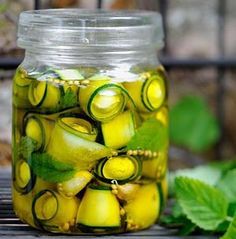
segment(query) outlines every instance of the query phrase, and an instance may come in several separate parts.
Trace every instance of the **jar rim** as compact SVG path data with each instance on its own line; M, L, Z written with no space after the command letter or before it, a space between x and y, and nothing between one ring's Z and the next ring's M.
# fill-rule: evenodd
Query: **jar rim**
M88 47L130 48L142 46L160 48L163 46L163 35L162 19L160 14L152 11L126 10L118 11L98 9L94 10L82 9L45 9L43 10L34 10L22 12L19 18L17 41L19 46L26 49L34 47L38 48L63 49L74 49L83 47L90 48Z

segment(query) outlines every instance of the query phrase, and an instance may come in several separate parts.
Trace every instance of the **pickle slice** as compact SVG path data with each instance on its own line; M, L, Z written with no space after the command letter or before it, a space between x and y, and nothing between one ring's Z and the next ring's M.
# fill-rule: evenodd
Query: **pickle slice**
M82 108L89 116L96 120L104 122L104 121L108 121L115 117L122 112L125 106L126 102L126 95L127 93L121 84L109 83L109 80L91 80L89 86L82 88L80 88L79 93L79 101Z
M142 170L141 161L138 159L131 156L123 155L119 156L110 158L106 158L99 162L94 172L96 177L101 181L108 183L111 183L112 180L116 180L119 184L123 184L130 181L134 181L136 179L140 176Z
M101 125L104 141L106 146L116 149L126 146L135 133L135 126L134 117L131 111L125 111L113 119L111 121L102 123Z
M34 106L40 107L43 108L54 108L58 105L60 98L60 89L57 87L44 81L34 81L30 84L29 89L28 96L30 103Z
M112 149L108 148L105 146L87 139L84 134L75 129L69 127L65 127L64 123L60 119L59 118L56 123L49 143L47 148L47 152L51 155L57 160L67 163L69 163L76 167L79 170L89 169L95 164L97 160L112 155Z
M148 227L152 225L156 220L159 214L160 208L160 198L158 190L156 183L151 183L153 184L142 185L136 193L136 197L130 201L128 201L126 205L125 203L124 210L126 211L127 219L127 230L131 231L134 230L143 229Z
M42 117L35 115L31 114L25 117L25 127L24 132L25 130L25 135L29 137L35 141L36 143L37 141L37 149L41 150L45 149L50 139L51 133L54 126L54 125L53 121L48 120Z
M67 198L62 196L54 191L50 190L43 190L36 194L33 200L32 207L32 212L36 225L46 230L69 231L75 224L76 215L79 205L80 201L75 197L71 198Z
M97 230L100 231L105 231L110 229L119 228L121 224L120 212L120 208L119 203L115 196L110 189L101 188L97 188L93 187L94 188L87 188L85 193L83 197L78 211L77 220L77 227L81 230L92 231L92 232Z
M162 75L153 74L153 75L148 72L141 74L141 78L136 81L132 82L126 82L123 84L126 89L133 100L135 102L136 106L140 112L148 112L157 110L163 103L165 101L166 97L166 85L165 80L162 76Z

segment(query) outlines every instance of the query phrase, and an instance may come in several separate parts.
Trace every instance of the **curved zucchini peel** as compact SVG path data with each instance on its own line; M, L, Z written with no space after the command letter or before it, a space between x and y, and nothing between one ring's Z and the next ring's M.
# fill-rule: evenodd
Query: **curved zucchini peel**
M103 122L101 125L102 132L103 134L103 138L106 146L116 149L126 146L135 133L135 131L136 125L134 116L130 110L129 110L122 113L108 122Z
M127 82L123 83L124 86L135 103L137 108L140 112L150 112L157 110L163 103L166 99L166 85L165 80L161 75L155 74L151 74L148 72L141 74L141 79L136 80L138 81L131 82Z
M30 192L33 188L35 184L36 180L36 176L33 172L29 165L26 161L22 159L19 159L14 163L13 168L13 185L16 190L20 193L22 194L26 194Z
M37 141L37 149L39 150L43 150L46 148L51 136L52 128L53 130L54 125L53 121L47 120L46 118L35 115L28 115L24 120L24 131L25 135L29 137L35 141L36 143Z
M50 141L47 148L47 152L51 155L57 160L64 162L69 163L76 167L78 171L81 170L85 170L89 169L94 166L97 160L111 155L113 150L103 145L86 139L81 137L76 130L69 130L62 125L61 124L60 120L58 120L55 125Z
M47 81L34 81L29 85L28 97L31 104L36 107L53 109L57 106L60 100L60 97L61 93L59 87L58 87L46 82Z
M129 201L124 205L124 209L126 213L127 219L127 230L130 231L143 229L148 227L152 225L157 219L159 214L160 208L160 198L158 190L156 183L151 183L153 184L149 184L141 186L139 190L136 192L136 196L133 200Z
M60 194L61 194L68 197L72 197L79 193L79 192L85 188L88 183L92 180L93 176L89 171L87 171L83 170L85 171L80 171L75 174L70 180L60 183L57 184L57 188Z
M97 137L97 130L91 121L89 121L82 116L80 115L73 114L66 116L67 115L61 116L60 116L58 120L58 124L67 131L80 137L91 141L95 141Z
M34 220L36 225L46 230L59 231L70 231L75 225L76 214L79 206L79 201L76 197L70 198L66 198L62 196L54 191L50 190L43 190L36 194L34 198L32 204L32 212Z
M94 171L95 177L99 180L106 183L110 183L114 180L116 180L118 184L124 184L128 182L136 180L141 174L142 168L142 162L137 158L131 156L125 155L121 155L116 157L105 158L98 163Z
M110 83L109 80L91 80L89 86L79 89L79 102L83 110L92 118L99 121L104 122L111 120L123 111L126 104L127 98L127 91L123 88L121 84L115 83Z
M117 199L110 189L101 188L97 187L97 188L93 187L93 188L88 187L83 197L79 208L76 222L78 227L81 231L94 232L105 232L108 230L114 230L120 227L121 225L120 208L119 203Z

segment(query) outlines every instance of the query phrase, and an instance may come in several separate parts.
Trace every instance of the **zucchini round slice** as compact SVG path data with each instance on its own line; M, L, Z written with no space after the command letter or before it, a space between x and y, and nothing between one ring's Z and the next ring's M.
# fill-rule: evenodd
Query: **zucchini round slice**
M68 231L72 228L70 227L75 225L75 221L77 212L79 205L79 200L75 197L71 198L67 198L62 196L54 191L50 190L43 190L36 194L33 200L32 207L32 212L34 220L36 225L45 229L56 228L57 231Z
M25 160L21 159L17 160L13 166L13 183L14 187L18 192L22 194L26 194L30 192L33 188L35 184L36 180L36 176L31 169L29 165Z
M151 74L147 72L147 73L141 75L141 78L134 82L126 82L123 84L124 86L135 103L139 111L144 112L148 112L157 110L163 103L165 101L166 97L166 87L165 80L161 75L155 74Z
M131 111L125 111L119 115L108 122L103 122L101 125L104 141L106 146L116 149L126 146L135 133L135 130L136 126L134 117Z
M95 141L97 136L97 130L92 124L92 123L82 118L78 115L75 117L76 115L72 116L61 116L58 121L58 122L60 125L62 127L67 131L79 136L83 138L91 141Z
M83 170L85 171L80 171L75 174L72 179L69 180L61 183L58 183L57 186L58 191L63 195L68 197L72 197L79 193L82 189L84 189L87 184L92 180L93 176L89 171L87 171Z
M47 152L51 155L57 160L64 162L69 163L76 167L78 171L81 170L86 170L91 168L95 164L97 160L111 155L113 150L101 144L92 141L85 138L83 133L83 137L81 137L82 133L70 127L65 127L64 123L61 122L61 119L58 119L56 123L49 143L47 148Z
M54 69L53 71L61 78L59 79L66 80L81 80L85 78L83 77L78 69Z
M44 108L50 108L48 109L54 108L58 105L60 98L60 91L59 87L58 87L46 82L47 81L35 81L37 80L33 81L32 82L29 87L28 97L30 102L33 106Z
M124 205L124 210L126 211L127 221L127 230L130 231L143 229L148 227L152 225L156 220L159 214L160 208L160 199L158 189L156 183L151 183L153 184L142 185L136 193L136 197Z
M19 68L17 71L15 76L14 79L15 84L20 87L25 87L30 85L31 81L31 79L27 77L27 73L26 70L22 69L24 68Z
M88 186L83 197L78 211L77 218L76 223L77 221L77 226L81 231L92 232L105 232L108 230L118 229L121 225L120 211L120 207L119 203L117 199L110 189L89 188Z
M126 90L123 88L121 84L115 83L111 83L107 80L91 80L89 86L79 89L79 102L83 110L92 118L96 120L104 122L104 121L108 121L112 119L122 112L126 104L126 100L127 94Z
M140 160L131 156L123 155L109 158L105 158L98 163L97 166L94 171L95 175L100 181L108 183L111 183L112 180L116 180L119 184L124 184L130 181L133 181L139 177L141 173L142 169L142 165Z
M24 126L25 135L37 142L37 149L41 150L45 149L50 139L51 133L54 126L54 125L53 121L48 120L42 117L34 115L30 115L25 118L25 128Z

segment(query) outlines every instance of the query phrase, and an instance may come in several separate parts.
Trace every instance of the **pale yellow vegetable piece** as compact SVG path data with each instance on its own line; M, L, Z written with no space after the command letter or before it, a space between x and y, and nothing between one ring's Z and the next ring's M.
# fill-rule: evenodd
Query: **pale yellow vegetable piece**
M15 169L15 178L16 182L19 187L23 188L27 185L30 180L31 175L30 168L28 164L28 163L23 160L18 160L20 161L16 162Z
M80 207L78 211L77 219L77 223L82 224L86 226L93 227L119 227L121 222L120 221L120 207L119 203L117 199L110 190L106 190L98 189L87 188L84 196L82 199Z
M133 200L129 201L124 207L127 217L127 221L130 226L128 226L128 230L132 230L132 228L141 229L146 228L152 225L156 220L159 214L160 208L160 198L158 190L156 183L151 183L153 184L149 184L141 186L139 190L137 191L136 196Z
M101 124L103 135L104 141L106 146L116 149L126 146L135 133L135 125L134 118L131 111L125 111L119 115L108 122L105 122Z
M84 171L80 171L75 174L70 180L62 182L57 184L57 188L60 193L65 196L70 197L74 196L79 193L82 189L84 189L87 184L92 180L93 176L89 171L85 171L84 169Z
M127 184L121 185L117 185L117 189L118 193L117 192L117 197L122 200L129 201L135 198L136 196L137 191L139 190L140 186L139 184L125 183Z

